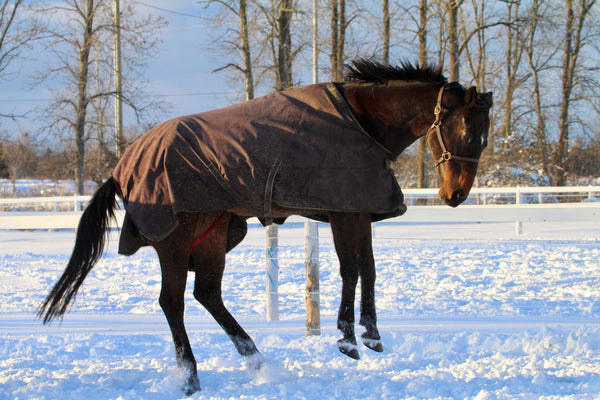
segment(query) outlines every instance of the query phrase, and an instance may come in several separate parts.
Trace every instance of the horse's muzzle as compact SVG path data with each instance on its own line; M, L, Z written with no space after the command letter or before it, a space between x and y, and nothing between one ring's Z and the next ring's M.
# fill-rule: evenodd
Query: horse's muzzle
M443 200L447 203L446 204L452 207L456 207L466 200L467 196L463 189L456 189L452 194L450 198L446 198Z

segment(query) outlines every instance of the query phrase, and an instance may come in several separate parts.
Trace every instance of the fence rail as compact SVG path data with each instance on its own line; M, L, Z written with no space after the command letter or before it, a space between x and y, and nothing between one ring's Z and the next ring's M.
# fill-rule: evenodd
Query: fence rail
M600 199L600 186L589 186L585 187L524 187L474 188L466 204L453 209L443 205L423 205L422 199L432 199L437 198L438 189L404 189L405 200L409 207L405 215L386 221L402 223L437 222L515 222L519 224L523 222L596 221L600 219L600 201L590 201ZM57 196L55 197L40 197L0 199L0 229L76 229L83 208L92 196ZM122 223L124 212L121 208L116 214L119 227ZM303 221L304 219L291 218L291 221ZM567 198L571 202L562 202Z

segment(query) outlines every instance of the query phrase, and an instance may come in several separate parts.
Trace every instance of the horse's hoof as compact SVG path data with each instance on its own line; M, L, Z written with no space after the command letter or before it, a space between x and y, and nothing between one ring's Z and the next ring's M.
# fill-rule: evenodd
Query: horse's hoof
M379 352L383 352L383 345L380 339L375 339L369 338L367 334L365 333L361 336L361 340L366 347L374 351Z
M337 343L338 348L341 353L352 358L356 360L360 360L360 356L356 343L352 343L352 342L346 339L340 339Z
M190 396L196 392L200 391L201 389L200 383L199 379L197 375L191 375L183 386L182 389L186 396Z
M378 340L368 339L364 339L363 337L362 341L365 346L370 349L376 352L383 352L384 348L382 342Z
M260 370L264 364L265 360L261 353L257 352L256 353L246 356L245 357L245 363L248 370Z

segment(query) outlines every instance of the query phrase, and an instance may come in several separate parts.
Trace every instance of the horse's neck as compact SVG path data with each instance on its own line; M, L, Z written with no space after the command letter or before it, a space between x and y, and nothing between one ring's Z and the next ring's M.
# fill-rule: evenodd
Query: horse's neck
M391 152L398 155L427 132L434 120L434 111L438 89L433 86L408 84L395 86L356 84L345 84L344 91L347 99L355 114L358 121L369 134Z

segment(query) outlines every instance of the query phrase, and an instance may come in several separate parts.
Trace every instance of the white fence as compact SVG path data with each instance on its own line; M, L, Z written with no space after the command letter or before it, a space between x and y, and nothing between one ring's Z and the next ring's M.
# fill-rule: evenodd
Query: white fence
M408 210L404 216L386 220L386 223L424 223L481 222L516 222L516 233L521 233L523 222L600 221L600 185L587 187L479 188L473 190L467 203L454 209L444 205L419 205L425 203L437 203L437 189L412 189L404 190ZM78 224L83 206L89 201L90 196L70 196L64 197L25 198L0 199L0 224L0 230L35 229L75 229ZM312 277L307 288L307 334L319 334L319 305L318 265L313 265L311 271L307 276ZM278 319L278 289L275 284L277 276L268 275L268 282L273 282L273 288L268 298L273 298L267 313L273 319ZM309 272L309 265L318 262L318 244L310 246L308 237L306 263ZM278 267L276 252L267 242L267 261L273 265L272 274L277 273ZM118 210L117 217L119 226L123 222L124 210ZM305 218L293 217L288 220L295 222L305 221Z
M600 185L586 187L528 187L478 188L473 189L466 203L454 209L441 205L418 205L424 203L436 203L438 189L403 189L409 208L405 215L388 221L401 223L438 222L516 222L518 230L520 222L600 221ZM48 197L0 199L0 229L76 229L83 207L89 200L91 196L65 196L63 197ZM124 214L123 210L117 212L119 227Z

